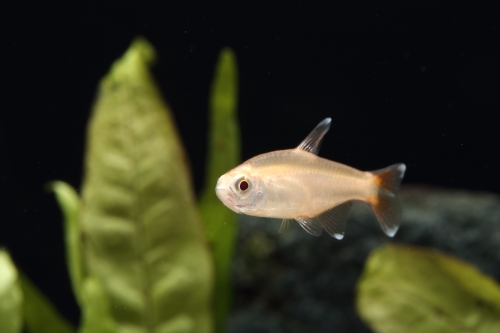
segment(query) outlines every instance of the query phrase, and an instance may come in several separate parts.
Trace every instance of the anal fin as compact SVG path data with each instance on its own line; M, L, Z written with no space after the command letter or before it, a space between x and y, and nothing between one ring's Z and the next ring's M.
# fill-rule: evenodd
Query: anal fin
M316 217L321 225L326 231L330 235L340 240L344 237L345 230L346 226L346 219L352 205L352 201L347 201L328 210Z
M322 229L321 225L317 219L313 218L303 218L297 217L299 218L295 218L295 219L304 230L313 235L318 237L322 234Z

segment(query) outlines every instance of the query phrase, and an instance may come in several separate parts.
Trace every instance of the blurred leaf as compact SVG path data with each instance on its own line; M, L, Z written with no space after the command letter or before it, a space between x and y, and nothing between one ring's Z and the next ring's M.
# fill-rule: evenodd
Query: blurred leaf
M387 245L373 252L368 259L364 272L358 284L357 306L358 312L367 324L376 332L390 333L394 332L423 333L470 332L487 333L499 332L500 324L500 288L491 277L486 276L470 265L460 260L433 250L406 246Z
M56 194L56 198L63 213L65 234L66 252L67 263L70 277L74 293L78 303L81 304L81 293L83 273L82 251L80 241L80 232L78 222L80 207L81 206L79 197L75 190L68 184L61 181L55 181L48 184L48 187Z
M23 304L24 320L27 331L31 333L71 333L76 331L66 319L62 317L52 303L24 274L19 274L24 299Z
M236 58L232 49L226 48L221 51L215 72L210 100L208 160L206 170L206 183L201 195L200 207L213 253L216 274L214 303L216 332L220 333L225 332L225 324L231 300L231 284L230 279L234 245L236 234L236 214L223 205L218 199L215 193L216 182L219 177L237 165L240 159L240 137L237 116L238 83Z
M112 318L109 301L100 283L96 278L88 277L83 281L82 290L82 300L83 304L82 323L79 333L112 333L117 332L117 328L116 324Z
M7 252L3 250L0 250L0 332L5 333L14 333L21 332L22 324L22 303L23 299L21 290L18 281L18 273Z
M89 275L98 278L109 301L112 316L120 332L198 332L212 332L212 316L210 310L210 298L213 286L213 267L195 200L183 150L168 107L164 103L147 68L156 55L153 47L143 39L136 39L123 57L114 63L108 75L101 80L98 96L89 125L84 182L82 192L82 207L81 218L85 257Z

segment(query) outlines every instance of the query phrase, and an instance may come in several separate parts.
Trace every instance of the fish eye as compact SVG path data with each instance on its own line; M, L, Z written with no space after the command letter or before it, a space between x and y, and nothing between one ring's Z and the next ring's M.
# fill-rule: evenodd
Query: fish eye
M238 191L242 193L246 193L251 187L251 183L249 179L245 177L239 177L235 183L235 186Z
M244 191L248 189L248 185L249 186L247 181L245 180L241 180L243 181L240 181L239 185L239 189L242 191Z

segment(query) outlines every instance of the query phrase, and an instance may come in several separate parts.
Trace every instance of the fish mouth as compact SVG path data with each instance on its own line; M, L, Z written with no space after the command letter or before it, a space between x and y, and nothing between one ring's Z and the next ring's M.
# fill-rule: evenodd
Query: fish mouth
M249 206L249 204L240 202L237 195L231 187L231 186L227 187L223 186L215 186L215 193L219 199L227 208L231 209L234 213L242 214L244 208Z
M225 188L223 187L217 187L215 188L216 192L216 196L220 199L219 200L223 201L224 196L227 192Z
M236 196L232 190L228 191L229 190L225 187L216 186L216 194L220 201L227 207L233 211L239 214L242 212L239 209L241 205L239 205Z

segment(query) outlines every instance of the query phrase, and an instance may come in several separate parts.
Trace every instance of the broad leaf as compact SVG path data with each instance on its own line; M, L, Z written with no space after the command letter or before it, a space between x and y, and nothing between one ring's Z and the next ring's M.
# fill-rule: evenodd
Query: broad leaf
M135 333L192 332L212 332L212 320L210 310L210 298L213 285L213 268L198 212L182 147L169 109L162 99L147 68L155 56L152 46L142 39L137 39L121 59L114 63L108 75L101 81L97 99L89 126L83 189L81 218L85 256L89 275L98 279L109 301L111 312L119 332Z
M5 333L16 333L21 332L22 322L22 293L18 281L18 273L7 252L3 250L0 250L0 332Z
M238 83L236 59L234 53L230 48L222 49L215 71L210 98L208 160L206 170L206 183L200 199L200 207L213 253L216 274L214 303L216 332L220 333L225 332L225 324L231 300L231 287L230 278L234 244L236 236L236 215L219 201L215 193L216 182L219 177L237 165L240 159L240 138L237 117Z
M357 306L359 313L366 323L373 328L375 332L386 333L400 332L415 333L428 333L465 332L488 333L500 332L500 287L493 279L483 274L467 263L436 251L417 247L389 245L376 250L370 255L363 274L358 285Z
M82 315L82 324L78 333L115 333L118 329L116 324L112 317L109 301L101 284L96 278L88 277L83 281L82 288L82 308L83 312Z
M55 194L60 207L63 213L65 234L66 252L67 263L74 293L79 304L81 304L81 292L83 276L83 271L82 252L80 240L80 231L78 222L81 204L77 193L70 185L61 181L55 181L48 184L48 186Z
M76 331L66 319L62 317L49 299L23 274L20 274L20 281L24 298L23 305L24 320L26 329L30 333L71 333Z

